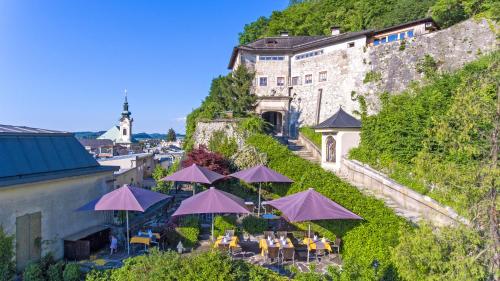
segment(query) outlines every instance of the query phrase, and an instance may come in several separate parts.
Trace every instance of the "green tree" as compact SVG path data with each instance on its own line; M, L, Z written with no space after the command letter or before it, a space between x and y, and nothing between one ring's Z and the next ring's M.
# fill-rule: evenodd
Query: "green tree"
M152 176L155 180L156 182L156 187L153 187L154 191L158 192L167 193L170 187L168 183L164 181L160 180L163 178L167 176L168 174L167 169L164 168L160 165L156 165L154 170L153 171Z
M167 141L171 142L175 142L177 140L176 133L173 128L170 128L168 131L166 138Z
M232 156L237 152L238 148L238 146L234 137L228 137L224 131L220 130L214 132L209 141L208 149L211 151L220 153L221 154L226 158L230 158Z
M229 96L226 97L227 105L227 109L233 111L234 116L243 117L247 115L253 108L255 104L256 100L256 96L252 92L253 80L255 76L253 72L248 69L245 65L240 65L236 70L228 75L227 82L228 92Z
M486 271L484 266L477 261L477 254L482 250L484 246L480 236L474 231L463 226L453 227L446 227L433 229L428 225L421 223L420 227L412 232L410 230L403 232L400 238L400 244L394 248L392 259L397 269L400 276L405 280L419 281L420 280L483 280L486 276Z

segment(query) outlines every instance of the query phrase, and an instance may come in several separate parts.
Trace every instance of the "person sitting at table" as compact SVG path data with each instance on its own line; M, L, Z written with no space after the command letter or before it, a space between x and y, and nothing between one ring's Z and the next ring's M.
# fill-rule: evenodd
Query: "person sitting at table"
M118 242L116 237L114 235L110 235L110 255L111 255L115 252L116 254L117 250L117 246Z

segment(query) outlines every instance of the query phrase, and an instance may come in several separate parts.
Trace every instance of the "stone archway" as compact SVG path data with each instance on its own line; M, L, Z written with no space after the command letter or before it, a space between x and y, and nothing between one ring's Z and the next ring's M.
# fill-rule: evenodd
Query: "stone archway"
M275 134L283 134L283 115L281 112L269 111L262 114L262 118L267 122L271 124L272 128L272 132Z
M333 136L328 136L326 139L326 162L336 162L336 142Z

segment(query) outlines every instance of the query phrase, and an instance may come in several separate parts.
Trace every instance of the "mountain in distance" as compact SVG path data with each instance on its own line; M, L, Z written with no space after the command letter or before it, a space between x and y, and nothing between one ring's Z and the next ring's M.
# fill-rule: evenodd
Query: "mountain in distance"
M164 139L166 138L166 134L157 133L153 133L149 134L144 132L139 133L133 134L133 138L138 140L155 139ZM87 131L82 131L80 132L73 132L76 138L79 139L96 139L106 131L99 131L95 132ZM181 134L176 134L178 139L184 139L185 135Z

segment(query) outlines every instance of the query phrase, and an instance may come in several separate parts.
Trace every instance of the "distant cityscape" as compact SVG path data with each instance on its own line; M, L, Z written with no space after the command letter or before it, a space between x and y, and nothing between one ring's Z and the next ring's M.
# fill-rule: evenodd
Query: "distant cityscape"
M96 132L88 131L79 131L77 132L73 132L76 138L79 139L96 139L100 136L106 132L107 131L94 131ZM136 140L157 139L165 139L167 134L157 133L150 133L143 132L139 133L133 134L133 138L138 139ZM183 140L185 136L184 134L176 134L177 139Z

